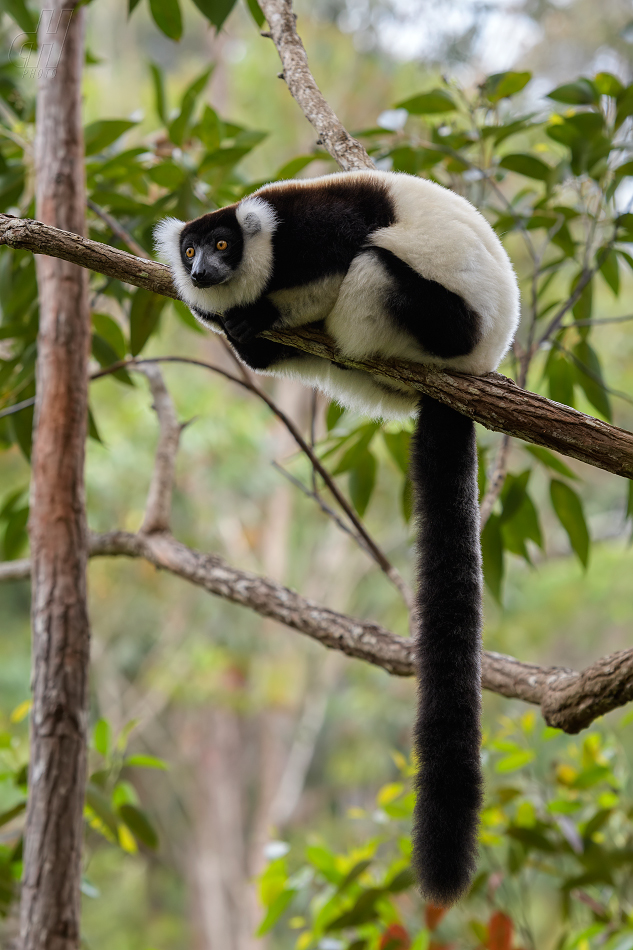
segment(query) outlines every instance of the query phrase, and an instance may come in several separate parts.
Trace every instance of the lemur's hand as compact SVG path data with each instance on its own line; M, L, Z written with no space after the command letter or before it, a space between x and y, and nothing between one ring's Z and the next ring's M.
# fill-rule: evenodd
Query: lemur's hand
M232 308L225 312L223 318L224 327L228 337L242 343L250 342L260 333L265 330L270 329L279 318L279 313L272 302L264 297L252 304Z

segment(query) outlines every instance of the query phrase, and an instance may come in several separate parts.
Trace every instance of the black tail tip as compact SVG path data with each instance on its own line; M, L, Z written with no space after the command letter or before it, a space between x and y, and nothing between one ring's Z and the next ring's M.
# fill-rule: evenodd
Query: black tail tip
M442 808L425 808L423 814L418 807L414 826L412 863L417 876L420 891L423 897L437 907L451 907L468 893L477 868L478 852L478 810L467 808L462 812L453 812L452 820L447 821L448 816L442 813Z

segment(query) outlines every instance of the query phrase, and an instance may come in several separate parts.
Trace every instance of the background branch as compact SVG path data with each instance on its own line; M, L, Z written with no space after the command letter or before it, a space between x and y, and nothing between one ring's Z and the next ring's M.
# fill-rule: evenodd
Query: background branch
M144 517L140 532L147 534L154 532L166 531L169 529L176 460L182 428L178 421L174 405L163 379L160 369L155 363L137 364L137 369L147 377L153 398L153 407L157 414L159 423L159 438Z
M344 171L376 167L363 146L348 133L321 93L309 69L305 49L296 29L296 19L290 0L260 0L260 5L270 27L270 36L275 44L283 66L283 76L291 94L296 100L305 116L319 134L318 144L323 145Z
M393 675L412 676L415 671L414 643L411 639L394 634L379 624L350 617L309 600L271 579L232 567L219 555L201 553L187 547L166 532L146 535L115 531L90 536L89 556L124 556L144 559L156 567L176 575L216 596L248 608L310 637L325 646L381 667ZM490 691L539 706L546 723L570 733L579 732L597 718L633 699L633 653L632 649L603 657L581 672L559 667L542 667L489 651L482 654L482 687ZM30 560L23 560L0 564L0 580L27 579L30 574Z

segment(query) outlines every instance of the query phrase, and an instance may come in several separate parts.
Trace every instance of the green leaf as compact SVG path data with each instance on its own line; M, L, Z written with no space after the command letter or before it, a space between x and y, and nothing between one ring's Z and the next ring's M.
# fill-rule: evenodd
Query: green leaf
M495 599L500 603L504 567L503 556L503 544L501 532L500 517L491 513L483 529L481 539L484 579Z
M85 154L88 156L102 151L123 135L124 133L137 124L135 121L127 120L111 119L113 120L101 120L91 123L84 128L84 132Z
M103 441L100 435L93 412L89 405L88 410L88 436L99 443L103 445Z
M256 932L255 936L262 936L269 932L277 922L289 905L297 892L296 889L285 889L277 896L269 907L263 920Z
M157 833L145 812L131 804L126 803L119 806L117 810L120 817L138 841L142 843L152 850L157 850L159 841Z
M152 77L152 81L154 90L154 98L156 113L164 124L167 125L167 110L164 83L164 78L162 70L154 63L149 64Z
M550 494L553 507L560 522L567 534L572 548L586 569L588 562L590 539L580 498L567 484L554 479L550 482Z
M179 0L149 0L151 14L154 21L158 27L168 38L177 41L181 38L183 28L182 17Z
M395 875L385 886L385 889L390 893L399 893L409 889L414 885L416 880L414 872L410 867L406 867Z
M600 272L605 281L611 289L616 297L619 295L620 285L619 264L617 255L614 249L611 248L602 262L600 266ZM605 249L598 251L596 257L598 258Z
M215 26L218 31L222 28L223 24L235 5L236 0L194 0L195 4L203 15Z
M9 423L15 439L27 460L30 462L32 446L34 406L28 406L9 417ZM32 397L35 393L35 388L34 384L30 384L20 395L18 401Z
M573 367L564 353L554 347L549 354L545 370L549 383L549 394L551 399L564 405L574 406L574 388L575 376Z
M2 546L5 560L11 560L19 557L28 544L28 537L27 528L29 513L29 507L25 506L14 510L8 515Z
M362 426L358 429L359 437L350 448L348 448L337 465L333 473L335 475L339 475L356 467L360 460L365 454L372 439L379 427L377 423L370 423Z
M265 21L265 17L257 1L258 0L247 0L247 5L252 16L258 28L261 28Z
M405 478L403 484L401 496L401 510L405 523L409 524L413 515L413 486L412 482L409 478Z
M593 82L596 88L601 95L607 95L615 98L623 92L624 87L619 79L611 73L605 72L600 72L593 78Z
M152 755L140 754L135 754L128 757L124 760L123 765L131 767L137 767L162 770L167 771L170 767L161 759Z
M569 104L596 104L599 100L599 95L595 86L591 80L585 78L581 78L575 82L561 85L557 87L548 94L548 97L558 102Z
M127 347L122 329L119 325L113 318L106 314L93 312L92 315L92 323L95 330L99 336L105 340L116 354L117 359L124 359Z
M360 861L355 864L342 880L337 889L337 894L341 894L372 864L372 858L368 858Z
M545 466L570 479L578 480L578 476L560 459L554 453L547 449L542 447L531 445L524 445L523 448L540 461Z
M541 160L531 155L519 153L504 156L499 163L501 167L523 175L527 177L543 181L549 181L553 171L551 167Z
M1 813L0 814L0 827L6 824L25 811L26 807L26 800L18 803L11 808Z
M383 895L384 891L382 888L369 888L360 895L351 909L338 916L326 926L325 931L329 932L368 923L378 918L378 913L375 906L377 899Z
M150 336L156 329L160 314L166 302L166 298L140 287L134 294L130 314L130 351L133 356L137 356L141 351Z
M616 131L627 117L633 113L633 84L625 88L617 97L617 107L615 125Z
M99 334L92 334L91 349L92 354L99 363L101 367L105 368L109 367L118 362L120 358L110 345ZM134 383L126 370L122 368L111 374L116 378L128 385L134 386Z
M402 473L407 477L409 472L409 456L411 437L411 433L404 429L394 433L383 430L383 437L388 450L392 458Z
M609 396L604 384L600 362L596 352L586 340L582 340L572 348L578 362L574 367L577 382L582 388L589 402L610 422L612 417Z
M495 771L499 773L509 773L523 768L535 759L536 755L535 750L520 750L509 755L498 761L495 766Z
M508 71L488 76L481 87L482 92L491 102L495 103L499 101L503 98L511 96L522 90L530 80L532 75L530 72L518 72Z
M10 16L18 25L24 33L31 34L35 34L37 29L37 23L23 0L2 0L0 6L0 10Z
M573 306L572 311L575 320L580 321L585 321L590 320L592 315L593 293L593 280L590 280L583 289L579 298ZM570 295L574 292L579 282L585 273L581 270L575 276L570 285ZM581 337L586 337L589 332L589 327L579 328Z
M172 300L171 303L180 321L190 329L199 334L204 334L204 329L195 318L187 306L182 301L176 300Z
M331 401L328 407L326 415L326 425L328 433L333 430L345 411L345 409L335 401Z
M182 145L192 115L199 97L208 83L209 78L213 69L213 65L204 71L188 86L181 100L181 104L180 113L169 126L169 133L171 141L177 145Z
M113 812L109 798L101 789L94 785L88 783L86 794L86 804L100 820L115 838L118 836L116 815Z
M310 164L317 159L317 155L305 155L296 157L279 168L273 177L273 180L283 180L295 178L299 172L306 168Z
M318 845L311 845L306 848L306 858L329 882L339 885L345 876L337 869L335 855L325 847Z
M95 749L104 757L107 757L111 748L111 727L107 720L101 718L96 724L94 728L93 739Z
M419 115L442 113L455 110L456 105L449 93L442 89L435 89L427 93L423 93L398 103L394 108L405 108L410 114Z
M361 518L365 513L375 486L376 479L377 463L373 454L368 449L362 455L349 473L349 488L352 504Z
M533 828L510 826L507 831L508 836L521 843L528 849L534 849L548 853L553 853L557 850L554 844L541 832Z

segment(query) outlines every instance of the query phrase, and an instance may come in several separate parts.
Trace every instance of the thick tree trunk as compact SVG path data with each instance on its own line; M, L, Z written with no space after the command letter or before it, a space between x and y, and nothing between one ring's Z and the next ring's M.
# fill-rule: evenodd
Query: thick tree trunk
M85 514L83 473L87 415L87 369L89 334L87 272L79 266L48 257L37 257L40 309L30 526L33 572L32 619L33 641L32 680L33 693L32 736L21 914L21 950L77 950L80 942L80 890L83 800L85 788L89 628L86 599L87 530ZM39 43L47 62L40 71L37 105L36 164L38 217L47 224L83 234L85 197L81 103L84 9L76 8L69 19L69 0L53 0L43 15Z

